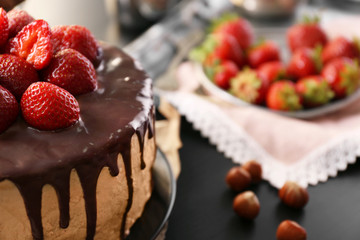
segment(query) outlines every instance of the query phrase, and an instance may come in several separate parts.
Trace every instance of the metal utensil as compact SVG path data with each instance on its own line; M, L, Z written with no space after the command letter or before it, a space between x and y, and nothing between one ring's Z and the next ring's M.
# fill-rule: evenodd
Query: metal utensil
M117 0L118 14L119 19L120 23L123 27L134 29L141 29L149 26L164 16L179 0Z

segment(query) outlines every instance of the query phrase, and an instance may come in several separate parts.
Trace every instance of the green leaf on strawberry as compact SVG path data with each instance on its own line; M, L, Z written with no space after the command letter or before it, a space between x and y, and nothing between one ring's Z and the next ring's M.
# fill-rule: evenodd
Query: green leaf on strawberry
M294 83L288 80L281 80L270 85L266 98L266 103L269 108L274 110L287 111L294 111L301 110L303 107L301 102L301 98L296 91Z
M303 100L303 104L307 107L314 107L323 105L329 102L333 99L335 95L327 81L320 75L315 75L317 76L310 76L299 80L296 84L296 89L298 93L299 93Z
M211 33L213 32L221 26L223 26L222 25L235 20L239 18L239 17L240 16L235 13L233 13L229 12L224 14L220 17L219 18L215 18L211 23L208 29L208 32Z
M319 44L315 46L315 47L312 51L312 57L317 73L318 73L322 70L323 66L322 55L323 50L323 46L320 44Z
M340 76L342 80L341 82L341 86L346 89L346 95L348 96L355 92L359 87L360 85L360 72L358 60L354 60L354 64L348 64L344 66L343 71L340 72Z
M205 39L202 43L202 44L195 48L190 51L189 55L189 59L203 64L208 56L213 52L217 44L217 42L213 35L210 35L205 38Z
M266 92L268 87L268 82L263 79L258 75L256 71L247 68L237 74L232 80L231 78L230 87L230 93L246 102L251 103L258 104L262 104L265 99Z
M334 92L337 99L340 99L350 95L356 91L360 86L360 71L358 61L348 58L342 57L344 58L337 58L332 60L324 66L322 72L322 76L327 80Z
M320 22L320 18L319 15L316 14L312 16L305 14L307 15L303 15L301 22L301 23L306 24L317 24Z

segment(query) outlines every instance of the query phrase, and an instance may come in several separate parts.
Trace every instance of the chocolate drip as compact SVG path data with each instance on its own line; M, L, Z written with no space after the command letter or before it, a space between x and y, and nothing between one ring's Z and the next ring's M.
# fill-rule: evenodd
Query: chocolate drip
M69 225L70 216L69 211L70 191L70 179L71 169L69 169L56 174L53 174L54 177L52 179L49 183L53 186L56 192L58 200L60 213L60 217L59 224L61 228L67 228Z
M144 145L144 136L147 131L150 139L154 136L153 124L154 124L151 90L151 80L147 78L143 71L137 68L133 60L121 51L103 44L104 54L104 60L97 71L99 87L95 92L78 96L81 112L81 120L72 127L55 132L38 131L29 127L21 117L5 132L0 135L0 182L6 179L14 182L22 196L30 223L34 240L40 240L44 239L41 212L42 188L47 184L53 186L58 198L60 217L59 223L61 228L67 228L70 223L69 207L70 197L70 176L73 168L77 171L83 191L87 223L87 240L93 239L95 235L97 218L96 189L99 175L104 167L108 167L111 175L115 176L119 174L117 159L119 152L123 158L129 197L122 220L121 231L121 238L125 236L126 219L133 203L133 183L131 157L131 137L136 133L140 143L141 159L141 169L145 168L145 163L143 155ZM137 98L140 91L142 98Z
M125 238L125 232L126 222L127 216L131 208L133 201L133 190L134 192L133 183L132 173L131 154L131 146L130 141L127 146L124 146L123 151L122 149L121 154L123 158L125 171L128 189L128 200L124 214L123 214L121 227L120 234L120 238L123 239Z
M91 166L93 165L85 165L76 168L82 187L84 196L86 213L87 223L87 235L86 240L91 240L94 238L96 230L97 213L96 198L96 191L97 181L102 168Z
M111 153L108 158L107 165L109 168L110 175L114 177L118 175L119 173L119 169L117 160L118 152L113 152L115 153Z
M150 119L148 123L148 130L149 128L148 135L148 139L149 139L153 138L154 134L155 118L152 116L155 116L155 107L153 106L152 105L150 113L151 111L152 115L150 115Z
M148 128L148 124L143 124L141 127L136 130L136 134L138 138L140 148L140 152L141 156L140 155L141 161L141 169L145 169L146 165L144 158L144 153L143 153L145 141L145 134Z
M34 240L43 240L43 230L41 214L41 204L42 192L43 182L39 179L35 179L37 180L24 178L22 179L13 180L13 181L19 190L23 198L27 214L30 222L32 233Z

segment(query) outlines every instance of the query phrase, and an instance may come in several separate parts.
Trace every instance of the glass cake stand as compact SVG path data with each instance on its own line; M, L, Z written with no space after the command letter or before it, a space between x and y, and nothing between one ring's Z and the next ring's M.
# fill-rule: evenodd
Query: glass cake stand
M152 195L145 207L143 215L137 220L131 229L129 236L125 239L128 240L148 239L151 240L156 239L166 225L174 204L176 192L176 181L171 169L170 165L164 154L158 149L155 162L153 168L153 179L154 187Z

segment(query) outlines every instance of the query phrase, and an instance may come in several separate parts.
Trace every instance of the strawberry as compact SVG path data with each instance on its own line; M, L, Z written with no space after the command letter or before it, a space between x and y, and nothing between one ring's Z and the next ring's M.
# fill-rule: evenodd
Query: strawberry
M266 103L269 108L274 110L289 111L294 111L302 109L301 97L297 94L295 87L295 84L289 80L281 80L276 82L275 82L270 85L266 98Z
M102 56L101 53L101 49L97 41L93 35L90 30L83 26L73 25L59 25L61 26L56 26L52 28L52 41L54 45L54 51L55 53L63 49L70 48L75 49L89 59L93 63L95 67L99 65Z
M39 70L44 68L50 63L52 56L51 31L47 22L43 20L35 20L29 24L24 27L14 38L10 39L6 48L8 53L21 57L34 66L35 69Z
M13 55L7 54L2 54L0 57L0 84L9 90L15 97L19 101L27 88L34 82L39 81L38 73L33 67L33 66L21 58Z
M1 86L0 87L0 133L4 132L16 119L18 115L19 109L18 103L13 95L5 88Z
M301 79L297 82L296 83L296 90L303 100L303 105L306 107L314 107L326 104L327 103L334 97L334 92L332 91L330 86L328 82L320 75L316 75L312 76L309 76Z
M353 41L351 41L345 38L345 37L340 36L336 38L327 43L322 52L321 58L324 63L325 64L331 60L337 58L342 57L346 57L350 58L359 59L360 56L359 47L357 43L358 42L357 40Z
M21 108L24 119L32 127L42 130L55 130L68 127L78 121L80 114L80 110L79 105L75 97L65 90L53 84L46 82L37 82L30 85L23 95L21 102Z
M324 46L327 42L327 37L325 33L319 25L319 20L316 16L314 19L310 19L307 17L305 17L304 21L300 23L294 25L290 27L287 31L287 39L288 45L291 51L294 52L298 49L306 47L307 48L313 48L317 46Z
M258 75L270 83L274 82L281 79L285 78L286 74L286 68L284 64L282 62L278 61L274 61L270 62L267 62L260 65L257 69Z
M352 59L348 58L336 58L325 65L321 73L323 77L327 80L334 92L337 99L343 98L350 95L358 89L360 85L360 70L358 64L358 62Z
M237 41L241 48L245 50L246 49L252 45L254 40L254 35L252 27L250 23L245 19L240 17L235 14L225 14L224 16L219 19L218 19L212 23L212 27L211 28L213 33L219 33L222 35L230 35L234 37Z
M316 75L321 69L321 63L319 50L320 52L321 48L312 49L308 48L301 48L296 50L294 54L293 54L287 67L287 74L291 77L295 79L297 79L312 75Z
M280 55L278 47L274 42L270 41L265 41L251 48L250 48L248 52L247 51L248 61L249 65L253 68L257 68L262 64L266 62L273 61L279 61L280 59Z
M226 90L230 88L230 80L237 75L237 74L239 70L236 64L229 60L225 60L217 66L214 68L215 72L213 78L215 84L221 88Z
M257 104L263 104L268 87L269 83L263 79L258 75L256 71L247 68L242 71L238 73L235 77L231 79L230 86L230 92L235 96L247 102Z
M42 79L56 85L61 87L68 91L75 96L93 91L97 86L97 82L96 73L93 65L87 58L77 51L73 49L64 49L56 53L51 62L47 68L43 70L42 75Z
M233 37L229 35L220 35L218 34L213 36L217 44L216 45L213 52L214 56L216 59L227 60L231 60L235 63L236 63L239 68L241 68L245 65L246 61L246 59L244 53Z
M240 69L244 66L246 62L246 58L243 51L239 45L236 41L235 38L229 35L213 34L208 35L204 42L198 47L191 51L190 56L191 59L200 62L205 65L211 66L217 62L221 62L226 60L230 60L234 62Z
M32 16L27 13L26 11L18 9L11 9L7 14L7 15L9 22L9 38L15 37L19 31L21 31L23 27L24 27L35 20Z
M0 8L0 47L2 48L6 45L9 35L9 22L6 11L2 8Z

